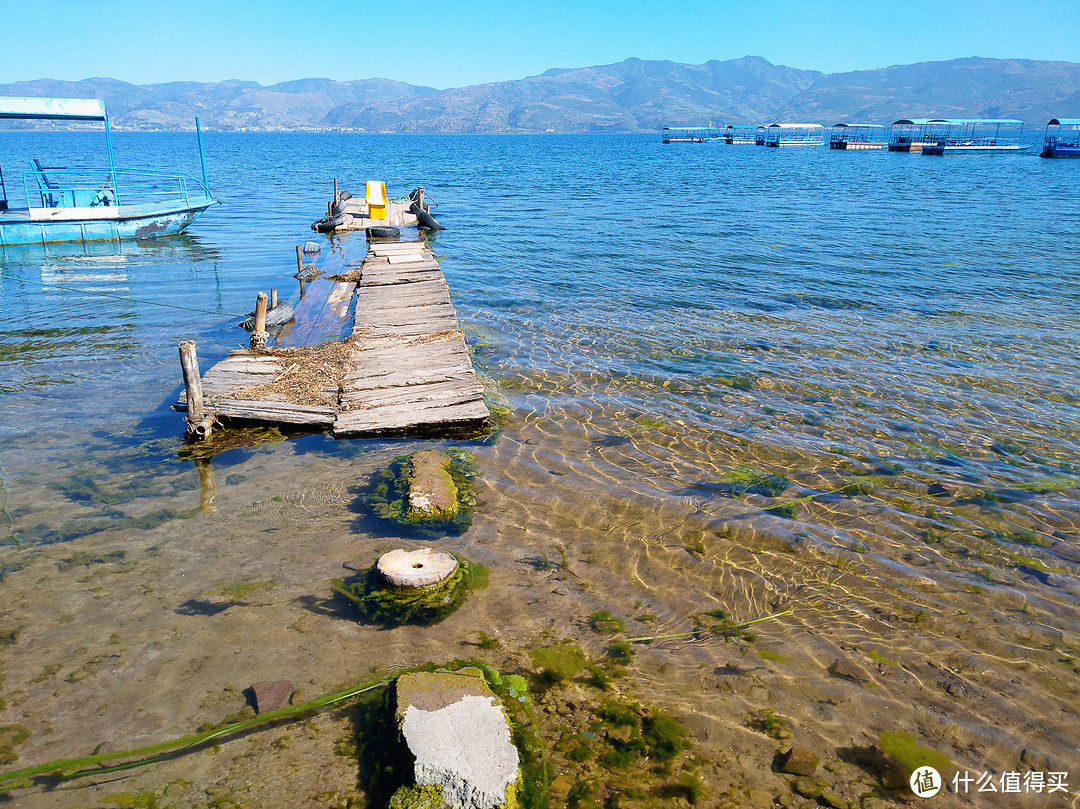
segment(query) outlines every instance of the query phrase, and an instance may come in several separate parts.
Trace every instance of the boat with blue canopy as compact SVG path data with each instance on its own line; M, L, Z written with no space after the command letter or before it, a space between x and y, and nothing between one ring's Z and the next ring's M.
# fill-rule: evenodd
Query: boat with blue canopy
M945 119L935 119L918 118L914 119L898 119L890 125L887 149L891 152L920 152L925 144L924 138L927 127L932 124L943 123Z
M724 138L724 142L729 145L754 145L758 143L759 133L764 127L758 126L738 126L729 124L725 129Z
M940 119L928 122L924 131L922 153L926 155L969 154L979 153L994 154L1020 153L1028 148L1028 144L1022 144L1023 122L1015 119Z
M1068 157L1075 158L1080 158L1080 119L1054 118L1049 121L1045 132L1043 149L1039 156L1046 158Z
M820 147L824 145L824 128L821 124L809 123L774 123L766 126L765 147Z
M93 99L0 97L0 119L104 123L106 164L91 166L45 166L37 158L29 160L30 170L21 175L25 205L9 196L10 172L6 182L0 165L0 246L154 238L181 233L208 207L217 203L207 186L205 162L198 119L196 123L203 180L182 173L120 167L115 164L109 120L103 100Z
M877 150L884 149L886 145L885 134L885 127L877 124L855 123L846 123L842 122L833 125L831 128L829 145L830 149L845 150Z
M689 143L697 143L721 141L723 137L720 129L713 127L666 127L662 128L662 140L663 144L684 142Z

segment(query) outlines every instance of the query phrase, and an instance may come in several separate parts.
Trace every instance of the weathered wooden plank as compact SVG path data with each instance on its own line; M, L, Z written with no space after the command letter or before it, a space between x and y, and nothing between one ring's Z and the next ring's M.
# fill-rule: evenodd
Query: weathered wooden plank
M406 411L383 412L379 411L350 411L342 413L335 419L332 429L333 434L338 437L360 437L393 434L400 434L423 429L440 429L480 427L488 423L490 416L482 400L451 406L443 406Z

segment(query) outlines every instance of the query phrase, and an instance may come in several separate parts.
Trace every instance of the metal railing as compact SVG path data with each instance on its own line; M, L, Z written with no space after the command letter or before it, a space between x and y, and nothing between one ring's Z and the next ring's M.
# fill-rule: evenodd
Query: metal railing
M116 168L114 173L107 167L45 167L32 160L32 170L23 175L27 208L55 208L141 205L176 201L186 206L213 198L209 190L203 183L187 174L155 170Z

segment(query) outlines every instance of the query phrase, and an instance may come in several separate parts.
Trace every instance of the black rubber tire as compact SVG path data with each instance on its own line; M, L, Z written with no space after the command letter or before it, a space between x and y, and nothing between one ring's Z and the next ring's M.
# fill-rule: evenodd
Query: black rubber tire
M335 216L344 214L346 210L346 201L339 201L332 206L332 212Z
M391 226L375 226L367 228L367 232L369 236L377 238L392 238L397 237L401 234L399 228Z
M325 218L316 222L311 225L312 229L317 232L329 232L343 224L347 218L347 214L338 214L329 219Z
M410 205L410 211L417 217L419 226L432 230L444 230L445 228L427 211L422 208L415 202Z

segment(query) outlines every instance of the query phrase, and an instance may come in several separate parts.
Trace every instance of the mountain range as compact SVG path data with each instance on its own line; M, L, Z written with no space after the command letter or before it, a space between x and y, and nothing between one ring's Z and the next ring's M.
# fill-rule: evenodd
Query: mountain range
M775 65L758 56L695 65L631 58L613 65L550 70L538 76L443 90L379 78L349 81L309 78L267 86L239 79L212 83L180 82L138 85L107 78L66 81L47 79L0 84L0 96L103 98L115 128L138 130L180 130L193 128L196 115L208 130L333 130L390 132L654 132L663 126L747 124L787 121L890 123L900 117L1019 118L1032 127L1042 127L1050 117L1080 117L1080 63L976 57L830 74Z

